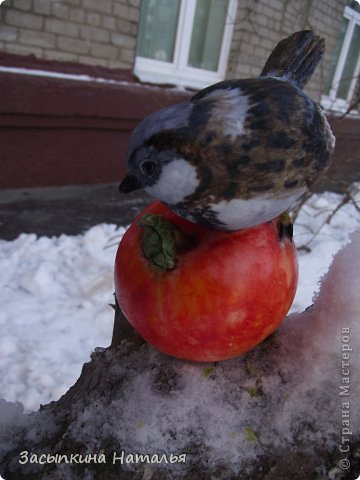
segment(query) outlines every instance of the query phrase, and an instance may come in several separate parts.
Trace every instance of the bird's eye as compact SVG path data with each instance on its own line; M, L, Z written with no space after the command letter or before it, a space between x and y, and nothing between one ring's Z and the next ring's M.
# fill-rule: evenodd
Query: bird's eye
M150 176L154 173L155 169L155 165L156 166L154 162L148 160L146 161L145 161L140 164L140 168L143 174L147 175L145 176Z

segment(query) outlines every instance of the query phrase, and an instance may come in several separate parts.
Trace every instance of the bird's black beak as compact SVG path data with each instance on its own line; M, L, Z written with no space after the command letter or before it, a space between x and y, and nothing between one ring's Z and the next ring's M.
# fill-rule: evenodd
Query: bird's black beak
M123 193L129 193L135 190L142 188L142 186L138 179L136 177L129 175L127 175L123 180L120 185L119 187L119 191Z

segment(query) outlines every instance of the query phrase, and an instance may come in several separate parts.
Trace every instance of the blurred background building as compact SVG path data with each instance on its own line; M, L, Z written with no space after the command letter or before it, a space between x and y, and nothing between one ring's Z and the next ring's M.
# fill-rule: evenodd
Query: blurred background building
M226 78L243 78L257 76L276 43L293 32L304 29L312 29L327 40L325 57L305 90L326 110L337 137L336 163L340 165L354 164L354 152L359 150L359 134L360 7L358 2L343 0L320 2L313 0L166 0L21 0L5 0L0 7L0 96L1 188L17 188L37 186L105 183L119 181L125 172L124 155L130 132L145 115L164 106L189 99L193 91Z

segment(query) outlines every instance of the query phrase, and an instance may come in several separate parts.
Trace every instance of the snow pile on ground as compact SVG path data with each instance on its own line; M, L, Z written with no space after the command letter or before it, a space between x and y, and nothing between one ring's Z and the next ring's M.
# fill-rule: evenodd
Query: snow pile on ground
M122 235L126 229L118 229L113 225L100 225L90 229L85 235L48 238L22 234L12 242L0 241L0 328L2 333L0 339L0 396L11 401L20 401L29 409L38 409L39 405L60 397L78 378L83 363L88 360L91 352L97 345L110 345L113 323L113 309L107 305L113 302L113 267L115 248L106 249L112 237Z
M298 249L299 269L299 280L297 293L290 312L302 311L311 304L314 292L318 290L320 278L326 273L335 253L347 243L349 234L360 227L360 213L352 203L347 203L342 206L331 219L330 223L327 223L329 217L336 207L342 202L343 196L332 193L326 192L320 195L313 195L302 208L294 225L294 240ZM360 205L360 196L359 191L356 198Z
M48 238L24 234L14 241L0 241L0 372L0 396L9 401L21 401L29 411L38 409L40 403L44 404L59 398L78 378L83 363L89 360L90 353L97 346L108 346L111 340L113 320L113 310L106 305L113 302L113 263L118 242L125 229L118 229L113 225L97 225L83 235ZM324 225L318 235L314 236L329 214L342 199L339 195L326 193L314 196L303 208L295 225L295 241L298 247L309 242L310 252L299 251L299 286L292 311L302 311L310 304L319 279L326 271L334 253L348 241L348 233L360 227L360 215L350 203L339 210L329 224Z
M113 450L120 456L124 451L122 470L144 468L133 462L134 454L186 455L186 463L181 465L165 464L161 466L173 473L165 478L176 478L193 468L193 478L206 478L233 478L241 472L242 478L261 478L261 472L266 472L266 478L294 478L295 471L300 474L295 478L338 478L341 471L336 465L351 458L347 447L360 439L360 297L357 290L360 280L360 230L351 235L351 243L337 254L312 307L303 313L291 315L275 335L244 356L223 362L208 364L195 364L162 355L146 344L132 351L125 341L119 351L98 353L98 361L105 363L101 384L72 405L70 420L65 433L61 430L61 448L68 452L71 444L92 453L103 453L107 460L101 471L108 473L113 469ZM39 448L39 437L44 442L46 428L57 428L46 410L33 415L22 448L35 451ZM75 465L61 464L63 477L73 478ZM8 440L3 434L2 450L9 449ZM16 458L12 458L13 468L21 468ZM137 475L142 478L158 478L151 475ZM96 478L89 469L88 479ZM2 411L7 412L12 406L5 406Z

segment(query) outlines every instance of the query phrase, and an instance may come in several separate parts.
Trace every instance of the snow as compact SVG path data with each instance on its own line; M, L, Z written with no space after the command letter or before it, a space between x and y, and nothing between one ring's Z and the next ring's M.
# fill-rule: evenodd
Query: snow
M342 200L344 196L326 192L320 195L313 195L302 208L294 226L294 240L299 252L299 280L297 293L290 312L302 311L311 304L314 293L318 290L320 278L326 273L335 253L347 243L349 234L360 227L360 212L350 203L345 205L335 214L330 223L326 223L328 217L334 209ZM301 249L304 245L312 250L308 253ZM356 199L359 205L360 196L358 191Z
M83 235L48 238L22 234L15 241L0 241L0 327L2 334L0 340L0 396L11 402L22 402L27 411L37 410L40 405L59 398L78 379L83 363L88 361L91 353L97 345L108 346L111 340L113 321L113 310L107 305L113 302L113 263L118 242L125 230L114 225L101 224L92 228ZM326 193L321 195L316 195L303 207L295 225L295 241L298 247L309 242L310 252L299 251L300 274L298 291L291 311L301 311L311 304L320 279L326 272L334 254L348 241L348 234L360 226L360 216L352 204L347 204L338 211L329 224L325 224L316 237L312 238L334 207L340 202L342 197L335 194ZM142 436L150 429L141 431ZM177 408L181 409L181 398Z
M2 373L0 384L0 396L10 401L21 401L29 411L38 409L39 405L60 397L78 377L82 366L96 345L108 345L111 339L113 320L113 310L107 305L114 302L112 276L115 247L107 248L112 238L121 236L125 229L118 229L113 225L99 225L92 228L83 235L48 238L22 234L12 242L0 241L0 326L2 333L0 341L0 369Z

